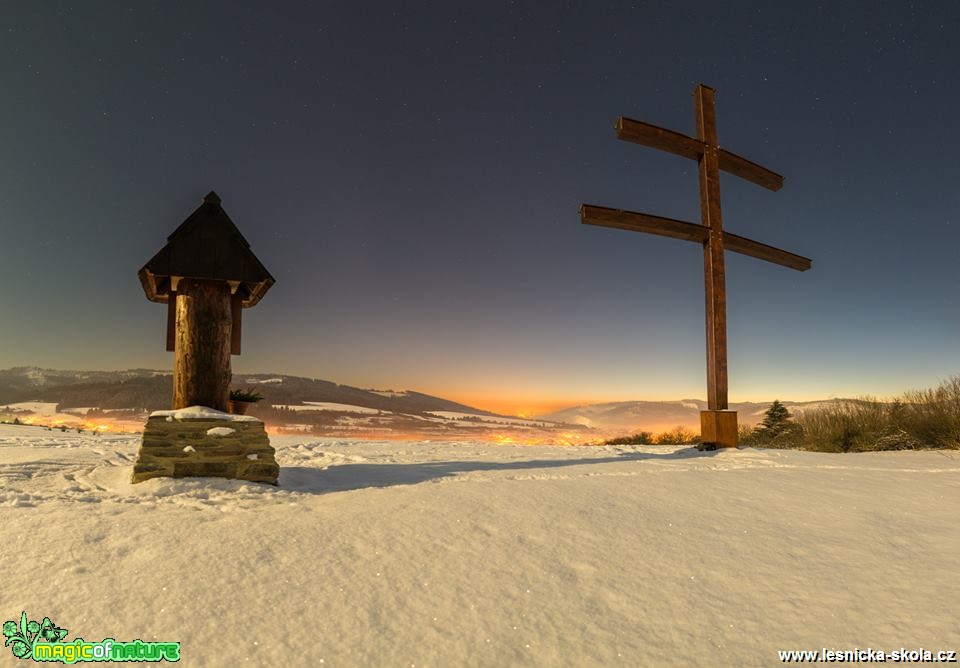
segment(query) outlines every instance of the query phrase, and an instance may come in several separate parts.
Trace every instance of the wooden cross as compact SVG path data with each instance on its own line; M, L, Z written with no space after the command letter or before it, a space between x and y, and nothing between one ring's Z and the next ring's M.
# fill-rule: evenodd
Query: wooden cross
M619 116L616 126L618 138L698 160L699 170L701 225L652 215L584 204L580 208L581 223L648 233L703 243L705 270L708 411L701 411L701 439L707 447L736 447L738 439L736 412L728 410L728 390L724 248L801 271L811 268L811 259L723 231L719 182L720 169L774 191L782 187L784 177L722 148L718 145L715 112L715 91L701 83L693 90L697 138L691 137L639 121Z

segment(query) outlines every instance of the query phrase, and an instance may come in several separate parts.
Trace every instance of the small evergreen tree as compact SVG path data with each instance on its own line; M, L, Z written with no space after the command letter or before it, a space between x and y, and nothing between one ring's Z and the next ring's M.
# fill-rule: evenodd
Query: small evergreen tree
M766 447L783 448L789 448L798 447L802 441L803 433L803 428L792 420L792 416L787 409L779 400L775 400L765 414L762 423L750 434L749 443Z
M767 436L774 437L789 430L791 426L792 416L786 407L776 398L766 412L760 427Z

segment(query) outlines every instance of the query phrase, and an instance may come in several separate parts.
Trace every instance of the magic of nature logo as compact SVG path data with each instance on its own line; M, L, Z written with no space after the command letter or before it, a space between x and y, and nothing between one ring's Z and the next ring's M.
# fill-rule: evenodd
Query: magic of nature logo
M30 620L24 610L19 622L7 621L3 623L2 632L6 640L4 646L10 646L15 657L42 662L57 662L71 664L79 662L130 661L180 661L180 642L144 642L138 639L130 642L118 642L109 638L98 642L87 642L80 638L69 642L64 640L69 630L57 626L49 617L44 617L42 622Z

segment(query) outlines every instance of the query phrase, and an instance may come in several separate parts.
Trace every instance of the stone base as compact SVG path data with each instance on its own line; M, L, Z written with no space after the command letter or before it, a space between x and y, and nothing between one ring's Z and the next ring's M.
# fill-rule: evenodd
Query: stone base
M700 412L701 420L701 440L706 449L715 449L719 447L738 447L738 428L736 411L706 411Z
M219 477L277 484L279 467L262 422L249 416L235 416L199 407L193 407L179 411L159 411L151 415L145 427L142 443L132 476L133 484L157 477Z

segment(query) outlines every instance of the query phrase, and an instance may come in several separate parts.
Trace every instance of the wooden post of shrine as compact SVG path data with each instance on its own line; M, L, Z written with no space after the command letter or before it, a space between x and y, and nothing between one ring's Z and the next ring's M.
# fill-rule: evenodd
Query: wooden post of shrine
M622 117L616 121L617 138L659 149L698 161L701 225L657 216L584 204L580 209L582 223L649 233L703 243L704 255L708 411L701 411L701 438L706 448L735 447L738 442L737 412L728 410L728 381L724 250L730 250L802 271L811 268L811 261L807 258L741 237L724 231L720 202L719 171L726 171L774 191L782 187L784 177L719 147L717 136L714 90L701 84L694 91L696 138L691 137L649 124Z
M184 278L179 281L175 294L175 347L173 409L197 405L207 406L222 411L227 411L231 371L231 359L232 319L230 286L225 282L201 279Z

